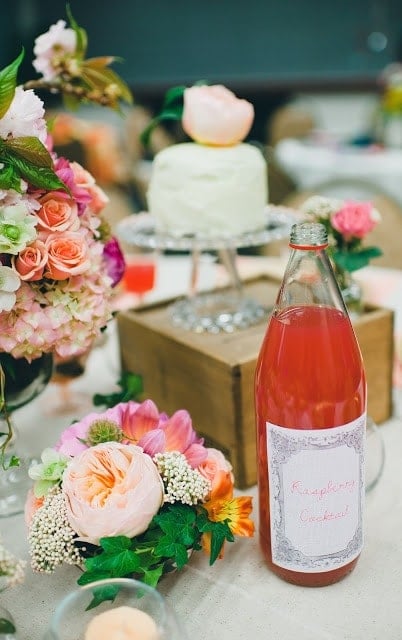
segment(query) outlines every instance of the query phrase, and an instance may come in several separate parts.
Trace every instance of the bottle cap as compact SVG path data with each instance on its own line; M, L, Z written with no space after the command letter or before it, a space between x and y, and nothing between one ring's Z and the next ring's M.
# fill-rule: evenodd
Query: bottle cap
M289 246L292 248L315 249L322 249L328 247L328 235L325 227L323 224L314 222L305 222L294 224L291 229Z

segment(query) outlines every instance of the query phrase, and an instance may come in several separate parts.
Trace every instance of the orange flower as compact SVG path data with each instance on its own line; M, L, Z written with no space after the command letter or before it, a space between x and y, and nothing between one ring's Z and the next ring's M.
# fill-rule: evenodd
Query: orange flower
M248 496L232 497L231 496L222 498L216 497L203 504L203 507L207 510L209 519L215 522L227 522L232 534L245 537L252 537L254 533L254 523L249 517L252 510L252 497ZM211 532L205 532L202 537L202 547L209 555L211 547ZM223 547L218 557L223 558Z

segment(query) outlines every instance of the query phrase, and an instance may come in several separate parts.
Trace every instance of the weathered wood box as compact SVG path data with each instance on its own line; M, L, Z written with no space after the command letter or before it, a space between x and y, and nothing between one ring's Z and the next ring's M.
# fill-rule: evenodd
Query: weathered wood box
M255 326L230 334L197 334L172 325L167 310L168 302L119 313L117 317L121 358L123 369L142 374L146 396L153 399L160 410L170 414L180 408L186 408L191 414L195 430L205 438L208 445L221 449L232 462L238 488L245 488L255 484L257 479L256 464L254 402L254 374L256 361L267 323L263 322ZM368 384L368 412L378 424L384 421L392 414L393 318L393 311L369 306L365 313L354 324L365 364ZM247 294L268 306L273 304L278 290L279 283L266 276L247 283Z

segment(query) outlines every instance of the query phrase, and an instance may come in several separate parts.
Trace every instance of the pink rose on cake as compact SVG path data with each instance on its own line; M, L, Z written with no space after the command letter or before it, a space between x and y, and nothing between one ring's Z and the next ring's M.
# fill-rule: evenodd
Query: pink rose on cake
M254 106L244 99L237 98L233 92L221 85L201 85L184 89L182 122L183 130L194 140L202 144L218 146L231 146L244 140L250 130L254 117Z

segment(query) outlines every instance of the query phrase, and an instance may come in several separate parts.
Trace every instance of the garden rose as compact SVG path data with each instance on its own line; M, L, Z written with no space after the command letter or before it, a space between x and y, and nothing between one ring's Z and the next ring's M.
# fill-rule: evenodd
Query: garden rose
M334 213L331 218L331 225L348 240L352 238L356 238L363 239L369 232L373 230L379 220L379 215L370 202L363 202L345 201L341 209Z
M232 466L225 457L222 452L214 448L207 448L207 459L199 465L197 469L204 477L210 481L211 485L211 496L220 493L223 487L227 487L230 483L233 487L234 481L234 477L232 471Z
M90 265L88 246L85 239L78 232L61 233L50 234L47 238L45 244L48 254L48 261L45 276L57 280L62 280L77 275L85 273L88 269Z
M46 266L48 253L45 244L40 240L35 240L32 244L21 251L17 257L13 256L12 261L13 268L18 274L21 280L28 281L37 281L42 279L45 266Z
M36 213L38 220L38 230L47 233L51 232L76 231L81 226L78 217L78 208L76 203L73 199L66 198L61 194L52 192L40 199L41 207Z
M86 449L69 464L63 476L63 492L66 498L67 515L70 525L82 540L94 544L99 544L99 538L122 535L133 537L145 531L162 504L164 495L163 483L157 469L152 460L141 448L135 445L126 445L116 442L108 442Z
M254 106L246 100L237 98L235 94L222 85L212 85L210 86L195 86L185 89L182 122L183 130L197 142L210 145L229 146L236 144L245 138L249 132L254 118Z

